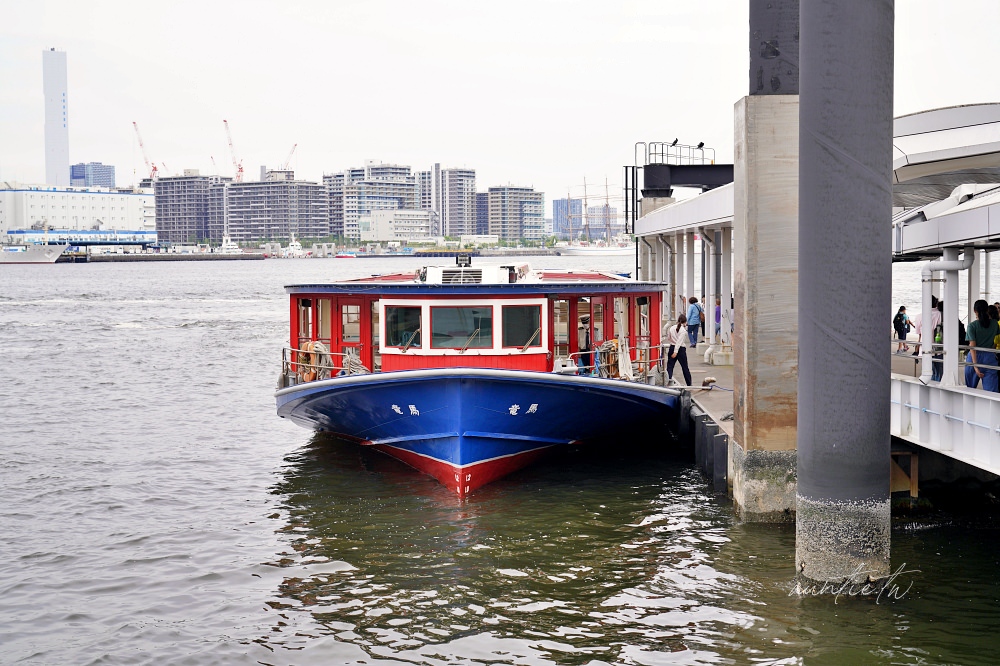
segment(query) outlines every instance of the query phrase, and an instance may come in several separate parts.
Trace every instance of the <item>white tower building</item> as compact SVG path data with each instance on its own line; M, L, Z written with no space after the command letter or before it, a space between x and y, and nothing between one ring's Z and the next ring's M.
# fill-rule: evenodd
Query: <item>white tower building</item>
M43 86L45 101L45 148L46 184L65 187L70 185L69 148L67 106L67 67L66 52L52 49L43 52Z

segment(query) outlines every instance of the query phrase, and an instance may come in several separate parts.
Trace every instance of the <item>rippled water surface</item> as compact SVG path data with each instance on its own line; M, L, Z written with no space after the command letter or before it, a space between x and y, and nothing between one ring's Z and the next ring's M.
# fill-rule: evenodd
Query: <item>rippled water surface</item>
M77 664L307 664L372 663L425 664L994 663L1000 625L1000 539L996 530L967 520L893 530L893 566L902 570L898 600L790 596L795 530L735 523L729 504L712 496L689 460L669 441L615 442L610 451L569 450L460 501L432 480L372 451L306 431L275 417L272 395L288 316L283 284L318 281L414 266L412 258L156 264L110 264L0 267L0 407L4 416L0 457L0 663ZM572 258L547 258L533 263L570 267ZM629 269L628 259L611 258L609 267Z

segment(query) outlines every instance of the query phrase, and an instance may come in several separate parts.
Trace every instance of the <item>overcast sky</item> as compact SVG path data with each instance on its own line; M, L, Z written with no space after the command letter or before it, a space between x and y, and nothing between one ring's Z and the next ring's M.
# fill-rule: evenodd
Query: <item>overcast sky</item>
M432 164L476 168L478 189L501 184L529 185L545 192L548 210L553 198L582 195L586 177L590 196L603 201L605 178L611 183L611 199L620 199L621 166L632 163L636 141L706 142L723 162L732 161L733 104L748 92L748 13L746 0L482 1L171 1L154 2L7 0L0 21L0 179L36 183L45 180L41 52L50 46L68 52L70 162L97 161L116 165L119 186L146 174L131 122L138 122L150 158L176 172L188 167L230 175L233 169L222 120L229 119L236 150L249 176L256 178L260 165L279 166L297 143L291 164L299 177L313 180L372 159L426 169ZM956 104L1000 101L1000 3L995 0L896 0L896 115Z

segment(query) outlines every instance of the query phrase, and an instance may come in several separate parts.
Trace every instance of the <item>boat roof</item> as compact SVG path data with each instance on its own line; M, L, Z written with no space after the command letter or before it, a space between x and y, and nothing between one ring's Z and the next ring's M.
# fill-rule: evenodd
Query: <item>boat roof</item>
M526 264L503 264L497 265L457 266L426 266L416 271L376 275L332 283L288 285L284 288L288 294L309 293L412 295L447 295L490 294L519 295L540 293L576 293L584 290L590 293L639 292L655 291L662 288L662 284L651 282L637 282L622 274L604 271L568 269L543 269L533 270Z

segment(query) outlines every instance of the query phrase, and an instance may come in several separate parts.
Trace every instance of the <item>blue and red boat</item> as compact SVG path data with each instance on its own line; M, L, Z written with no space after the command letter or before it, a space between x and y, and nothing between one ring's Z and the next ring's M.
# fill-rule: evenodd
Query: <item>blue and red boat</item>
M647 437L673 429L680 406L680 390L662 385L662 374L657 371L661 294L659 284L637 282L617 274L574 270L532 270L525 264L471 266L466 260L454 266L428 266L414 273L375 276L338 283L289 285L291 330L276 397L278 414L305 427L329 432L375 448L434 477L461 497L530 463L557 446Z

